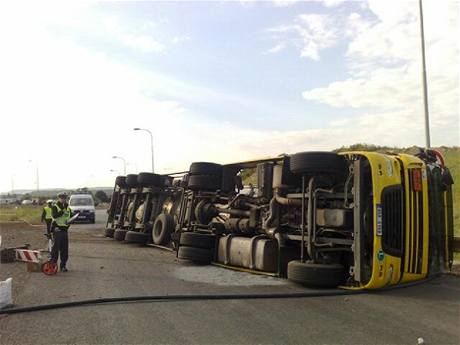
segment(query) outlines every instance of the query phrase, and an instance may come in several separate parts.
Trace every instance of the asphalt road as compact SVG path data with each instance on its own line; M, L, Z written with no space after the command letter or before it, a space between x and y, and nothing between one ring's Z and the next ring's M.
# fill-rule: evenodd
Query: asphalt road
M7 316L0 319L0 344L154 344L158 343L181 344L417 344L417 339L423 337L425 344L460 344L460 278L444 276L422 285L379 293L349 296L282 300L250 300L136 303L90 306ZM104 214L99 211L97 225L74 225L71 230L69 272L50 277L34 272L15 303L19 306L79 300L89 298L161 294L208 293L235 293L304 291L304 289L285 280L232 271L212 266L185 266L177 261L172 253L149 247L141 247L118 242L103 237Z

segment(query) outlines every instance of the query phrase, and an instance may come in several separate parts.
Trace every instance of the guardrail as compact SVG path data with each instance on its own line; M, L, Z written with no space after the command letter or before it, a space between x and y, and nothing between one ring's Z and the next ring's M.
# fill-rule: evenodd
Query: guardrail
M456 252L460 252L460 237L454 237L453 242L453 251Z

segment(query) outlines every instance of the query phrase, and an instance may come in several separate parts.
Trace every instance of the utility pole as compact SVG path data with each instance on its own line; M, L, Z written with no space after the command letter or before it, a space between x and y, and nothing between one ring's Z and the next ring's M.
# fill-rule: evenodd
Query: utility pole
M426 148L428 149L431 147L430 136L429 113L428 104L427 78L426 73L425 45L424 32L423 15L422 0L419 0L420 24L421 41L422 59L422 68L423 90L424 111L425 127L425 140Z

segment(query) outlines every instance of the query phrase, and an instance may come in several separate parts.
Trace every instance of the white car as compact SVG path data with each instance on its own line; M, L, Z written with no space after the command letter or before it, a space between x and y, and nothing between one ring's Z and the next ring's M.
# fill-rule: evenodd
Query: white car
M80 213L76 220L77 221L86 221L91 223L95 223L95 210L94 201L92 195L88 194L74 194L70 196L69 205L71 209L73 215Z

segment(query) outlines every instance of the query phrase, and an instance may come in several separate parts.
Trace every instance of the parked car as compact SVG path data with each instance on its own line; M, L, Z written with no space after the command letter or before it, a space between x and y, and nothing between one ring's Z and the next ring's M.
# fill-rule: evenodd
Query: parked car
M72 211L72 216L79 212L79 215L75 221L86 221L90 223L95 223L95 210L94 201L92 195L88 194L74 194L70 196L69 205Z

